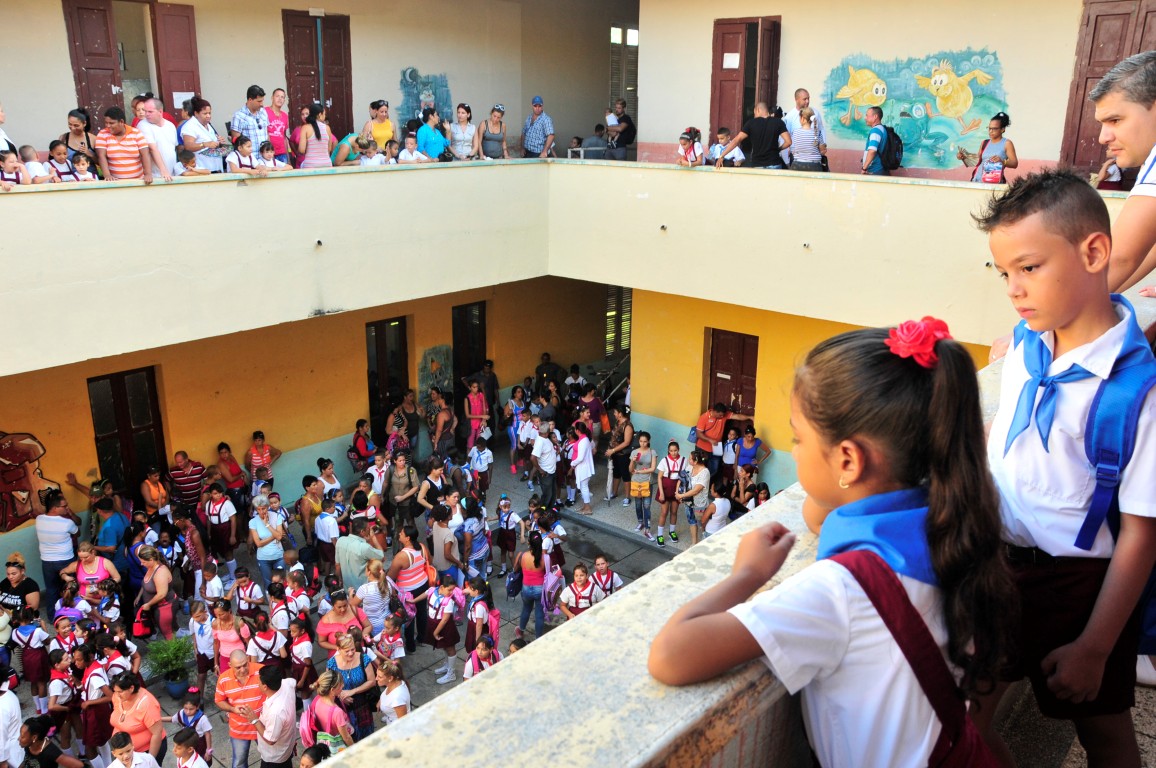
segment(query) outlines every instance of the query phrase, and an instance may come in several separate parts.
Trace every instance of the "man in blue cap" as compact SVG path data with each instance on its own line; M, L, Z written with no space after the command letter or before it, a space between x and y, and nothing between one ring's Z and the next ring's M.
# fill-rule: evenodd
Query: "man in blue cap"
M544 111L544 102L541 96L534 96L532 100L532 113L526 119L522 133L523 158L548 158L552 153L554 138L554 128L551 118Z

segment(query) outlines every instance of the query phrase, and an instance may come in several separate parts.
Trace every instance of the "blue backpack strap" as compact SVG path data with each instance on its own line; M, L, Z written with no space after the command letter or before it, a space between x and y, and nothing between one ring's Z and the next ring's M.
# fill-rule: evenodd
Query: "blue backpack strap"
M1085 434L1085 455L1096 471L1096 483L1088 513L1076 539L1075 546L1086 551L1091 549L1101 527L1106 521L1114 539L1119 533L1119 517L1118 492L1121 475L1131 458L1135 445L1139 414L1149 392L1156 383L1156 361L1149 359L1141 363L1114 370L1109 378L1102 382L1092 403Z

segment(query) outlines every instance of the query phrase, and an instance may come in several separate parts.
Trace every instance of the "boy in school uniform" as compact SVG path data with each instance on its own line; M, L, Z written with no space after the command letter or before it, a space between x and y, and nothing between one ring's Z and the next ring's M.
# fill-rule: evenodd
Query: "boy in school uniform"
M1111 225L1103 199L1083 180L1071 172L1051 171L1019 179L975 220L987 234L996 269L1005 278L1007 294L1023 320L1005 360L999 408L989 433L988 458L1000 494L1005 554L1019 588L1021 617L1011 636L1016 645L1003 681L972 712L989 745L1009 766L1014 762L992 727L993 713L1011 681L1028 677L1042 712L1048 717L1072 720L1091 765L1140 766L1140 758L1131 717L1140 626L1137 604L1156 560L1156 500L1148 487L1156 472L1156 398L1149 396L1140 411L1135 448L1118 488L1120 516L1118 537L1104 523L1089 540L1080 535L1096 486L1096 470L1085 457L1084 433L1100 384L1111 376L1118 361L1152 359L1129 302L1107 291Z

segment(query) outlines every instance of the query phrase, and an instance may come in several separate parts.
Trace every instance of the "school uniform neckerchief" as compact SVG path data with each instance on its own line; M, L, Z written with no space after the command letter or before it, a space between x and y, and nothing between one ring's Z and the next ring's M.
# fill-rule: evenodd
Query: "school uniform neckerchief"
M926 489L921 487L901 490L872 496L837 508L828 515L820 531L817 559L824 559L840 553L855 550L867 550L879 555L894 571L931 585L938 586L925 534L925 521L928 510Z
M1014 330L1014 345L1023 344L1024 363L1030 377L1022 388L1008 433L1004 450L1005 457L1016 438L1029 427L1034 407L1038 431L1046 452L1057 405L1058 385L1089 378L1095 375L1075 363L1062 373L1052 376L1045 375L1053 360L1053 351L1044 342L1041 333L1031 331L1024 320ZM1145 358L1150 348L1135 318L1134 308L1122 295L1112 294L1112 303L1127 309L1129 317L1119 322L1126 322L1125 336L1114 369L1126 368ZM1043 392L1037 405L1035 399L1037 389L1043 387Z

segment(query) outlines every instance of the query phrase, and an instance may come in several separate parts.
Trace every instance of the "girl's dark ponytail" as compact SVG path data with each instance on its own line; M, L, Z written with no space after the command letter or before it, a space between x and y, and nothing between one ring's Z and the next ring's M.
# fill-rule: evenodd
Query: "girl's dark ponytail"
M962 686L969 695L992 690L1007 644L1009 627L1014 626L1014 603L1008 598L1015 590L1000 554L1001 530L998 494L988 468L978 383L974 363L963 346L952 340L941 340L934 346L939 358L934 370L929 408L927 453L929 480L929 511L926 521L926 532L932 563L943 594L943 608L948 634L948 658L964 671Z

